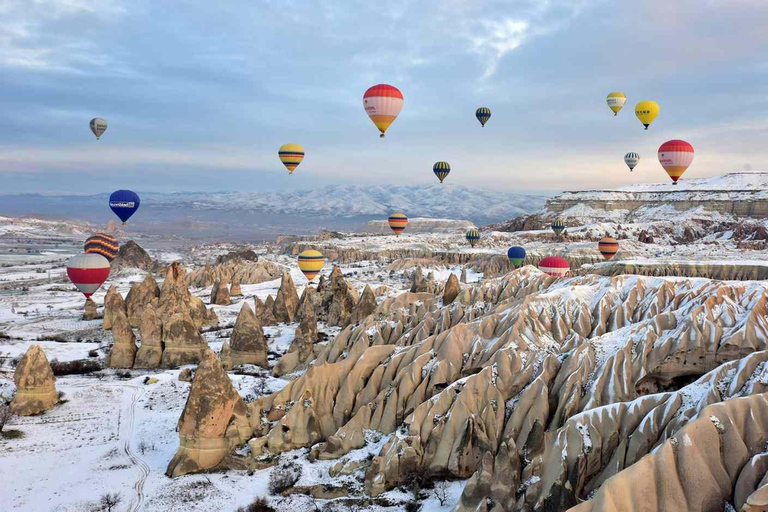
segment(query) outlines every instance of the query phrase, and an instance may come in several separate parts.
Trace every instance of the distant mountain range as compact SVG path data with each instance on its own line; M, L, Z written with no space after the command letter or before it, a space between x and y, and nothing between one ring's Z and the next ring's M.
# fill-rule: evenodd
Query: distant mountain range
M482 224L511 218L538 210L546 203L546 196L502 191L492 191L455 185L434 184L411 186L356 185L338 185L306 190L258 193L246 192L180 193L141 193L141 209L163 210L214 211L230 213L240 212L298 216L312 216L332 218L379 217L400 211L411 217L443 218L469 220ZM99 208L106 207L108 193L86 196L19 195L0 197L0 212L14 205L12 213L19 214L19 205L25 204L32 214L36 206L42 210L38 213L52 214L62 206L75 205L80 209Z

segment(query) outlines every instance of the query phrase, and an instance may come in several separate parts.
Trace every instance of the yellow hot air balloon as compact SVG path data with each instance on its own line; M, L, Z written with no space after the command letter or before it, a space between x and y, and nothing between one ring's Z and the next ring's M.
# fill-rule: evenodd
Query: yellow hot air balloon
M296 168L302 161L304 157L304 149L301 145L294 143L288 143L283 145L278 149L278 154L281 161L289 171L289 174L292 174Z
M657 116L659 112L659 105L655 101L647 100L643 100L636 105L635 109L635 113L637 117L647 130L649 126Z
M298 257L298 266L308 280L308 281L312 281L322 269L324 265L324 256L318 251L309 249L300 253Z
M607 104L612 111L613 110L615 117L624 105L626 101L626 97L624 93L620 92L612 92L608 94L606 100Z

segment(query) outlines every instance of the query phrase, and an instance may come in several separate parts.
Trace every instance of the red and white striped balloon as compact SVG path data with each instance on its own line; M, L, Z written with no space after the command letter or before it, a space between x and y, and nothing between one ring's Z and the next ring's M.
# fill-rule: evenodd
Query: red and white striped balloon
M570 268L568 261L562 257L556 256L548 256L541 260L538 266L539 270L552 276L559 277L563 277L569 272Z
M98 290L108 277L110 272L110 263L105 257L99 254L91 253L87 253L74 256L68 261L67 268L67 273L70 279L77 289L85 295L85 297L89 297Z

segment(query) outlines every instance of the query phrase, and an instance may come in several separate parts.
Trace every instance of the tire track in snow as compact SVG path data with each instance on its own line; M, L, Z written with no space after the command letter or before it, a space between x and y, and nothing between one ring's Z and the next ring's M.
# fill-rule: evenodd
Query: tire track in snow
M143 395L144 391L142 388L131 385L127 385L128 388L133 388L133 393L131 397L131 401L126 410L125 425L125 430L123 450L134 466L138 467L140 472L139 477L133 487L136 492L136 497L132 500L128 510L130 512L137 512L141 509L145 497L143 488L150 471L149 465L134 453L131 448L131 444L132 434L135 416L135 409L138 399Z

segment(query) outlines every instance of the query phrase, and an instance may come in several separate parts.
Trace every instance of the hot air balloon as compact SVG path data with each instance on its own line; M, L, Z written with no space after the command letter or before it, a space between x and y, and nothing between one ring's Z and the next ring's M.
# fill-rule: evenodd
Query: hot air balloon
M300 253L298 257L298 266L310 283L324 267L324 256L318 251L309 249Z
M615 238L611 237L604 237L599 241L598 245L598 249L603 256L607 260L611 260L619 250L619 242Z
M624 93L620 92L612 92L607 95L606 102L609 107L614 113L616 117L618 113L622 108L626 101L626 97Z
M551 228L558 238L566 228L564 221L560 219L557 219L552 222L551 227Z
M408 222L408 219L406 215L402 213L395 213L389 216L388 221L389 226L398 238L407 226Z
M278 151L278 155L281 161L289 171L289 174L293 174L294 171L304 158L305 153L303 148L301 145L293 143L286 143L281 146Z
M509 248L507 255L509 260L516 268L520 266L524 260L526 256L526 252L524 248L518 246Z
M470 243L471 247L474 247L479 240L480 238L480 233L478 229L474 228L472 228L467 231L465 236L468 242Z
M640 158L640 155L634 152L628 152L624 157L625 164L629 167L630 171L632 172L639 162Z
M548 256L541 260L538 266L539 270L551 276L559 277L563 277L569 272L570 268L568 261L562 257L556 256Z
M655 101L645 100L638 103L635 108L635 113L637 117L647 130L649 126L657 116L659 112L659 105Z
M438 177L440 183L443 183L443 180L447 177L451 170L450 164L448 162L440 161L434 164L433 169L434 174Z
M123 225L125 225L128 219L138 210L140 203L140 198L135 192L128 190L117 190L111 194L109 201L109 205L112 210L121 220Z
M104 119L96 117L90 121L90 128L98 140L102 134L106 131L107 127L107 123Z
M95 293L108 277L110 272L110 264L105 257L94 253L75 255L67 262L67 273L70 279L77 289L81 292L88 298Z
M670 140L660 146L658 152L658 158L660 163L674 183L676 186L679 179L694 159L694 149L692 145L685 141L681 140Z
M383 138L387 129L394 121L402 110L404 99L402 94L396 87L385 84L379 84L371 87L364 93L363 100L365 110L372 121L381 132L380 137Z
M476 117L483 127L490 118L491 116L491 110L486 107L481 107L476 110Z
M86 239L84 246L84 252L87 254L93 253L103 255L110 263L117 256L119 249L119 245L117 239L110 235L102 233L98 233Z

